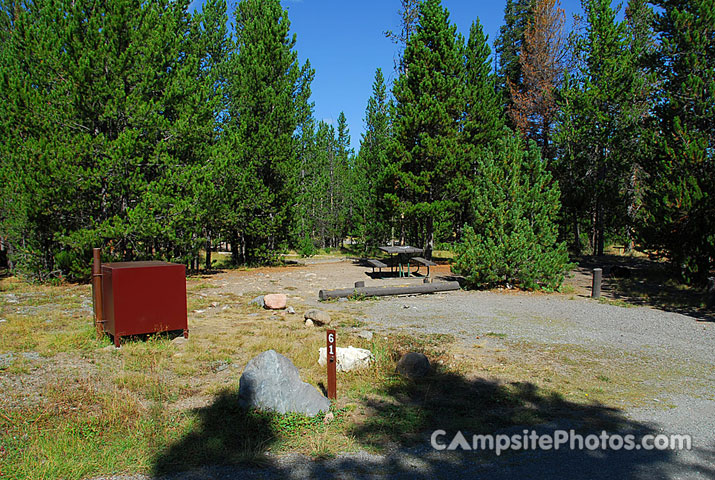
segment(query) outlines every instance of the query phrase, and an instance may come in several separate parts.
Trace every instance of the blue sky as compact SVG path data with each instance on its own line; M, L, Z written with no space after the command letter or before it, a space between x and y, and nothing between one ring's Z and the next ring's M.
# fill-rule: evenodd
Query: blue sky
M350 128L351 144L357 153L364 128L364 115L367 101L370 96L376 68L381 67L390 87L395 78L394 63L399 47L383 35L385 30L399 30L399 0L366 0L354 1L332 0L281 0L283 7L287 9L292 31L297 35L296 49L302 64L308 58L315 71L315 78L312 84L312 100L315 105L314 113L316 120L323 120L334 125L340 112L344 111ZM442 5L448 9L451 21L457 25L458 31L466 37L472 23L478 16L492 45L503 19L503 12L506 0L481 1L477 0L442 0ZM562 0L561 4L567 14L567 24L574 13L580 12L580 0ZM233 0L229 0L229 9L233 11Z

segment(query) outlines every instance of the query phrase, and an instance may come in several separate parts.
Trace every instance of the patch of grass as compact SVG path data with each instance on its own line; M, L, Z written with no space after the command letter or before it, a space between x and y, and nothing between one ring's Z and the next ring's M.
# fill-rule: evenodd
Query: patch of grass
M631 303L621 299L613 299L602 296L602 297L598 298L598 302L602 304L606 304L624 308L632 308L638 306Z
M484 335L490 337L500 338L502 339L507 338L508 335L504 333L490 332L488 332Z

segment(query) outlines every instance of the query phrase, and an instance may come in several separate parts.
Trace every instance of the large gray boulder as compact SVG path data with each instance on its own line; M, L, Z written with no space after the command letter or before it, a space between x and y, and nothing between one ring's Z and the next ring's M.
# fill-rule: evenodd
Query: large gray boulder
M323 411L328 411L330 404L329 400L325 397L313 386L300 380L299 372L289 359L273 350L268 350L251 359L244 370L239 383L239 405L245 408L255 408L274 411L279 413L296 412L310 416L314 416Z
M430 371L430 363L428 358L424 354L416 352L411 352L402 356L397 365L396 369L399 374L410 379L418 378L426 376Z

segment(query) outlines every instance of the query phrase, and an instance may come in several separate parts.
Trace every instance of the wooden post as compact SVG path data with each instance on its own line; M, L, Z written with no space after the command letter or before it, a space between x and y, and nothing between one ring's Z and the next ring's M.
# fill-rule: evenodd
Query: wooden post
M337 354L336 339L336 330L326 330L327 344L327 374L328 378L327 385L328 398L334 401L337 397L336 390L336 358Z
M101 248L94 248L93 251L92 286L93 290L93 301L95 321L95 325L97 336L101 338L104 334L103 317L102 281L101 266Z
M601 294L602 268L594 268L593 271L592 289L591 298L600 298Z

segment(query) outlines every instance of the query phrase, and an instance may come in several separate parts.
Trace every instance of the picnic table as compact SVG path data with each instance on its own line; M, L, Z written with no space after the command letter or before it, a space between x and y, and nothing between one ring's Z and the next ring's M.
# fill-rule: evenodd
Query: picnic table
M423 253L423 249L406 245L404 246L382 246L378 248L391 256L391 269L398 268L398 274L400 277L411 276L410 269L410 261L413 260L427 266L433 265L435 264L418 256ZM396 255L396 261L392 259Z

